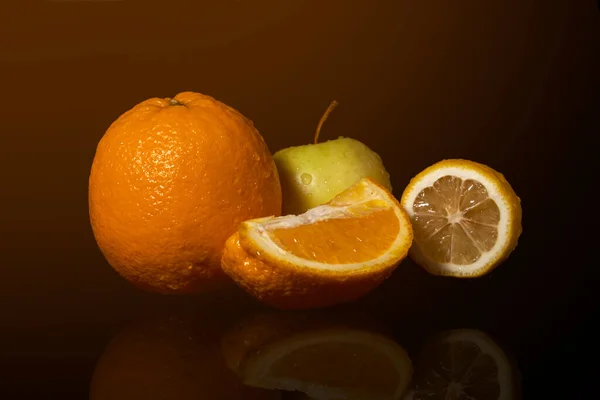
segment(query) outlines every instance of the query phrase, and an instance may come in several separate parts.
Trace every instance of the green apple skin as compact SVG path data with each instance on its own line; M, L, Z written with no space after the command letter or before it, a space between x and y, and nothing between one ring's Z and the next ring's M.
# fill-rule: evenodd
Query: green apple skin
M315 144L310 144L290 147L279 151L274 154L274 159L278 169L283 193L283 215L300 214L312 208L325 203L361 179L368 177L392 192L390 177L383 164L381 157L360 141L350 138L339 137L339 138Z

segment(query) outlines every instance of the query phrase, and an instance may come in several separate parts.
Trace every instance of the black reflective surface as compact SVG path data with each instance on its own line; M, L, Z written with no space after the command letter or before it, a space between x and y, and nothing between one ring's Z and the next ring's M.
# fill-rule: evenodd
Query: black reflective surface
M495 398L494 389L475 385L489 378L490 364L465 339L453 348L443 341L460 330L469 338L487 337L509 362L513 385L524 399L596 399L598 292L596 152L593 140L600 130L600 14L594 1L461 0L354 2L339 0L278 1L84 1L8 2L0 12L0 122L0 399L237 399L303 398L298 394L248 388L230 365L226 342L244 323L262 330L284 330L251 352L254 356L263 346L294 342L300 333L319 338L323 331L378 333L405 350L415 367L413 385L436 387L465 375L466 366L483 364L471 378L471 399ZM318 119L332 99L340 102L321 133L321 141L343 135L362 141L382 157L398 198L413 175L441 159L461 157L485 163L503 173L521 198L523 207L523 235L510 259L487 277L475 280L437 279L407 259L383 285L354 305L299 313L276 313L233 287L223 292L187 297L156 296L134 289L111 269L96 246L89 223L87 196L89 171L98 140L115 118L145 98L171 96L186 89L205 93L233 106L254 121L272 151L310 142ZM333 357L323 360L307 357L301 369L339 383L354 375L353 384L370 375L360 367L373 364ZM454 362L443 357L449 352L457 353Z

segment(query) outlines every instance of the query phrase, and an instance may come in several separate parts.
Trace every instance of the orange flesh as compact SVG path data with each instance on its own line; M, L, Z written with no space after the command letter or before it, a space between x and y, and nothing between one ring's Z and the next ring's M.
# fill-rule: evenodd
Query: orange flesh
M392 208L374 210L367 214L350 218L325 220L316 222L312 224L274 230L270 232L272 239L283 249L299 257L324 263L335 264L357 263L371 260L383 254L394 242L400 229L399 222Z
M490 198L486 189L482 184L474 180L465 180L452 176L444 176L418 194L413 206L414 213L413 224L415 235L424 252L430 256L435 262L463 265L471 264L478 260L484 252L491 250L497 240L500 214L497 204Z
M308 384L313 384L339 390L340 388L357 393L365 392L376 398L385 398L395 391L400 379L397 370L389 357L367 345L343 343L322 343L304 347L289 354L276 362L271 368L271 375L283 378L290 378Z

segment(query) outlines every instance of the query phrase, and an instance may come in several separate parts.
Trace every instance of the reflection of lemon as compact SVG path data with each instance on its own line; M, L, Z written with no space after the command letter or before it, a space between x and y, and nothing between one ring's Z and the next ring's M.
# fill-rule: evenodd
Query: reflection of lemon
M411 389L404 400L425 400L436 399L461 400L504 400L517 399L519 395L518 382L511 362L501 348L485 333L475 330L464 329L444 332L428 343L422 355L417 361L415 375Z
M308 313L300 317L298 322L294 322L295 314L281 314L277 316L258 316L244 324L238 326L225 336L222 342L224 353L230 367L236 371L247 385L264 388L303 392L310 398L317 400L356 399L398 399L410 383L412 371L411 362L403 348L386 335L357 326L362 324L345 324L335 321L328 325L324 314L312 319Z
M133 400L174 399L178 400L217 399L228 399L277 400L281 398L281 393L251 388L241 383L238 377L227 368L220 353L218 343L220 332L213 320L209 319L194 320L185 316L145 321L131 326L121 332L112 340L98 362L92 379L90 391L90 400Z
M460 277L476 277L488 273L506 259L516 246L521 232L521 209L520 200L502 174L485 165L466 160L444 160L427 168L412 179L402 196L401 202L411 219L414 231L414 242L409 255L427 271L433 274Z

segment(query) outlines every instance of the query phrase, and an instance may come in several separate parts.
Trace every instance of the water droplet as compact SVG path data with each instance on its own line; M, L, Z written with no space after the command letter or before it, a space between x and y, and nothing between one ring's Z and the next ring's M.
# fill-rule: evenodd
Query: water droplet
M312 180L312 175L307 173L302 173L301 176L301 180L304 185L308 185L311 184Z

